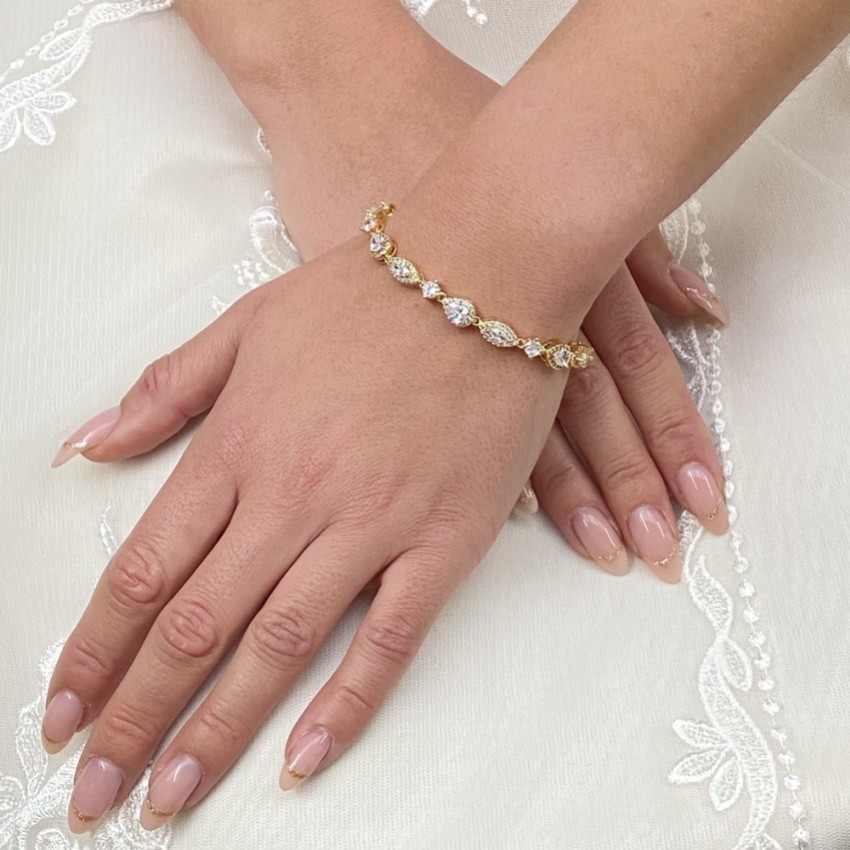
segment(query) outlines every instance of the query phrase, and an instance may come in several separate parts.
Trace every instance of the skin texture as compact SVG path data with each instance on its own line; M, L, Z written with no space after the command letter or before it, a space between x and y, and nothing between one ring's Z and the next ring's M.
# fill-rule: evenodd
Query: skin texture
M287 763L308 764L330 742L320 764L330 764L363 728L407 666L444 601L490 546L547 439L563 397L565 377L488 348L471 332L461 335L417 303L400 310L399 293L369 258L362 239L337 247L293 273L247 296L195 340L151 366L122 402L119 422L87 456L102 460L149 450L212 405L211 411L169 481L111 563L61 658L48 697L72 689L82 703L81 727L98 717L80 764L80 777L97 774L99 786L79 782L72 801L70 827L82 832L98 813L79 807L129 791L172 721L231 643L246 632L218 684L158 761L154 783L176 757L196 757L202 779L185 803L192 806L211 789L362 587L381 572L381 587L346 659L295 726L287 748ZM407 194L393 222L392 233L422 268L445 270L487 312L508 317L517 325L571 339L638 239L697 187L850 27L850 10L834 2L775 3L765 12L755 0L718 0L707 17L693 0L661 0L651 13L625 0L583 0L511 84L491 99ZM322 49L292 77L294 92L329 68ZM614 334L613 349L641 351L648 338ZM306 732L319 728L330 737L312 736L309 756L299 752ZM666 103L686 101L676 121L667 120ZM326 398L337 399L345 417L327 409ZM270 409L288 411L284 422L264 414ZM618 292L607 312L617 312L624 300ZM467 223L488 221L471 236ZM705 90L690 98L695 78ZM526 157L536 168L515 168Z

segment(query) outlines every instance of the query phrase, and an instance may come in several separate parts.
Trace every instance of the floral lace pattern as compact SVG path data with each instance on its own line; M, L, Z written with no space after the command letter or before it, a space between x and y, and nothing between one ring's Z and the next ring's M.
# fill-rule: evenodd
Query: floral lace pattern
M777 763L784 769L783 787L791 795L787 812L793 824L791 838L795 850L811 850L811 837L804 825L807 814L800 798L801 780L791 769L795 759L789 748L787 731L778 723L781 707L773 695L777 684L771 673L772 659L767 650L767 636L760 626L762 614L755 605L756 588L750 576L750 563L743 553L743 539L736 527L739 515L732 501L735 488L732 479L731 443L726 435L719 364L721 331L715 329L703 334L690 322L668 331L668 340L688 373L689 388L696 405L708 419L717 444L726 480L725 493L730 513L730 540L743 620L752 656L730 637L735 615L731 595L708 570L705 556L696 554L703 529L693 516L684 512L680 524L685 569L684 575L693 602L711 623L715 636L701 664L696 682L708 721L680 719L672 727L681 740L694 749L674 766L668 778L675 786L708 782L709 799L718 813L731 809L746 789L750 811L734 850L779 850L780 844L765 831L775 812L779 795ZM700 217L701 205L696 196L663 223L662 229L674 255L681 261L690 240L694 241L701 261L700 274L711 283L710 249L703 237L705 226ZM761 709L769 719L769 731L765 731L745 709L735 692L749 693L754 683L762 694Z
M51 145L57 136L53 116L71 108L77 100L68 92L61 89L69 82L87 60L91 50L94 30L101 25L123 21L144 13L158 11L171 5L172 0L123 0L119 2L102 2L92 6L92 0L82 0L67 11L37 43L26 50L24 56L11 62L0 78L0 84L4 83L9 73L19 71L30 57L36 57L47 66L0 85L0 152L9 150L23 137L40 146ZM84 13L80 26L67 30L71 20Z

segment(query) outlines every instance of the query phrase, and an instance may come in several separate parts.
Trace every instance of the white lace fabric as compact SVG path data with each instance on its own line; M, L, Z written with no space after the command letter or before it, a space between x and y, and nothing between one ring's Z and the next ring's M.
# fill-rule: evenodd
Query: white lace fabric
M291 843L305 849L503 850L589 846L606 850L761 850L850 847L849 761L850 638L845 624L850 588L841 539L850 509L847 376L850 258L850 44L837 49L703 190L664 223L674 255L713 282L730 308L734 323L723 333L687 323L670 325L669 335L722 454L734 526L725 540L705 535L687 514L681 519L687 582L667 588L638 566L627 580L612 579L572 554L542 517L511 520L487 560L451 601L406 679L359 743L326 774L284 798L276 785L284 741L294 720L339 660L363 611L351 611L312 666L205 804L159 833L144 834L135 823L141 788L90 836L72 838L64 829L64 811L82 736L57 758L43 755L37 732L50 668L107 558L159 487L189 439L187 434L146 458L106 467L77 462L51 473L48 460L65 433L97 409L113 404L147 361L185 339L243 293L300 262L267 190L271 176L252 121L164 1L83 2L69 9L52 0L6 0L7 27L0 31L0 150L0 493L4 689L0 693L0 850L155 850ZM406 5L443 42L498 80L505 80L565 11L561 2L432 0Z

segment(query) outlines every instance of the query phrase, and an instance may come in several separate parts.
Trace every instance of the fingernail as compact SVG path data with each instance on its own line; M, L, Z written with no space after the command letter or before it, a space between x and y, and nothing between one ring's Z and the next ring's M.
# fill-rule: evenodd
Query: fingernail
M637 548L637 553L641 559L656 568L658 575L670 583L678 582L681 576L682 565L677 540L664 514L657 508L650 506L644 506L634 510L629 514L627 522L629 531Z
M571 517L571 527L588 554L606 570L617 575L623 575L628 572L629 566L628 558L618 532L601 511L593 507L584 507L575 511Z
M70 803L68 818L71 832L78 834L88 831L112 806L123 780L123 774L116 764L105 758L95 757L86 762L75 784Z
M525 513L532 514L537 513L539 506L538 499L534 490L530 483L526 483L523 487L519 498L515 506L517 510Z
M43 744L46 751L52 754L57 753L62 750L75 733L84 713L84 705L74 692L68 689L59 691L55 694L48 705L43 718L42 725Z
M717 533L724 533L728 527L728 514L724 499L715 480L706 467L695 461L682 466L676 475L676 479L683 505L708 529Z
M98 414L86 422L69 437L62 445L51 463L51 467L56 468L68 462L71 458L103 441L113 429L117 423L120 416L120 407L115 407Z
M298 786L306 779L313 775L329 752L333 743L333 737L328 730L320 726L315 726L305 732L298 740L292 748L289 760L285 764L280 776L280 787L284 790L290 790Z
M729 321L729 315L727 309L711 290L705 280L690 270L675 263L671 263L669 267L670 277L681 291L688 299L722 324L726 325Z
M140 823L145 830L154 830L165 824L180 810L199 784L203 775L202 768L196 759L186 753L173 759L158 773L150 788L140 814Z

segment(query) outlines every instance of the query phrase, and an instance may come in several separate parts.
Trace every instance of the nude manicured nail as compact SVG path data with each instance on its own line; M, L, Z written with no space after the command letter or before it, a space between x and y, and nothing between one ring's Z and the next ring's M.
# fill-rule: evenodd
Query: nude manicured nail
M102 442L114 428L120 418L120 407L115 407L98 414L79 427L62 445L51 463L52 468L61 466L80 453Z
M592 507L584 507L575 511L570 518L571 527L588 554L606 570L617 575L624 575L629 569L628 558L618 531L599 509Z
M184 805L201 781L203 772L198 760L187 754L173 758L157 775L150 787L140 814L140 823L144 829L151 830L159 828L171 819Z
M669 267L669 273L671 278L680 290L690 301L703 310L722 324L729 324L729 315L727 309L711 290L706 281L690 270L673 262Z
M86 832L110 809L123 782L123 775L119 767L108 759L93 756L84 766L75 784L70 803L68 818L71 832L77 834Z
M710 530L722 534L728 526L728 515L725 503L715 479L701 463L693 462L682 466L677 473L676 480L684 506Z
M42 723L43 744L46 751L52 754L60 752L75 733L84 713L84 705L74 692L66 689L58 692L54 695L47 707Z
M327 755L333 743L333 737L328 730L320 726L315 726L305 732L292 747L289 758L284 766L280 776L280 787L284 790L291 790L313 775Z
M657 572L664 580L674 583L680 579L682 567L677 540L664 514L658 509L652 506L643 506L630 513L627 521L629 532L635 544L639 557L656 568Z
M522 489L520 496L516 504L516 509L524 513L533 514L538 511L539 505L537 496L531 484L527 483Z

